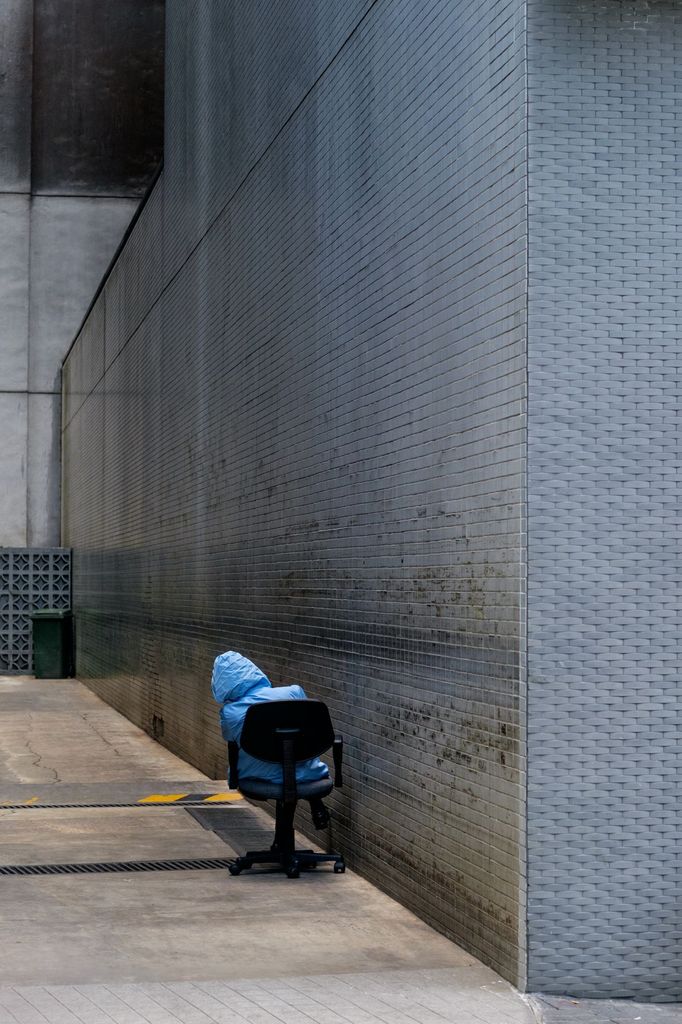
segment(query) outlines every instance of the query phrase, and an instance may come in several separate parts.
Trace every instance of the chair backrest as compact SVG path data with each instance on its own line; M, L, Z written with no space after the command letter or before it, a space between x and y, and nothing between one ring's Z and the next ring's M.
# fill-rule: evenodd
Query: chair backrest
M242 750L254 757L267 762L281 763L283 758L283 739L293 742L293 760L297 762L316 757L333 746L335 735L327 706L321 701L307 700L277 700L251 705L246 714L239 744Z

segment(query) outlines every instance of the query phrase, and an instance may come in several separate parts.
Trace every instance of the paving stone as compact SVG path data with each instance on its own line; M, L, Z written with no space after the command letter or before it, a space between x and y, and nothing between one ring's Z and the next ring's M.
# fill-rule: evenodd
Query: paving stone
M262 978L234 981L90 985L0 989L0 1006L25 1015L25 1024L72 1024L77 1021L87 1024L208 1024L534 1024L534 1016L517 992L507 983L488 972L488 985L471 984L462 968L435 970L412 970L294 976L281 979ZM13 1024L22 1017L0 1018L0 1024Z

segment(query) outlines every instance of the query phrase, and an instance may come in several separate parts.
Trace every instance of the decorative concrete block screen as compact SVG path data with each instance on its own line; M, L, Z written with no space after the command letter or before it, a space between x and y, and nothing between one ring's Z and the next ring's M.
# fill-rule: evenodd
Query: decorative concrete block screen
M32 669L32 625L30 615L32 611L48 608L61 609L69 608L71 600L71 553L69 549L60 548L42 549L0 549L0 673L30 673Z

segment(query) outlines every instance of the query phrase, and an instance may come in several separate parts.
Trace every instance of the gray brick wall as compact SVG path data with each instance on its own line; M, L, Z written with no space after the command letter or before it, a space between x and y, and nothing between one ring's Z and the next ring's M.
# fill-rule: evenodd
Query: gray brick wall
M213 656L236 647L261 664L275 682L296 681L328 702L347 740L348 784L335 798L334 840L368 877L514 980L523 964L524 700L522 684L524 601L523 530L526 270L524 12L521 0L242 1L169 2L166 168L64 369L64 536L73 548L79 672L107 700L210 774L224 773L225 753L208 687Z
M529 640L529 983L536 989L647 999L682 998L680 756L680 430L682 191L679 114L682 98L682 4L636 0L532 0L529 6Z

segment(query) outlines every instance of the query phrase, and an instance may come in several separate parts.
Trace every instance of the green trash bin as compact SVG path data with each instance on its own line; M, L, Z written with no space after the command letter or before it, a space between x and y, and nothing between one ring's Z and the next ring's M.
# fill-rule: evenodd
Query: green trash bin
M73 675L73 635L72 614L71 610L55 609L42 609L31 613L33 628L33 652L34 674L37 678L66 678Z

